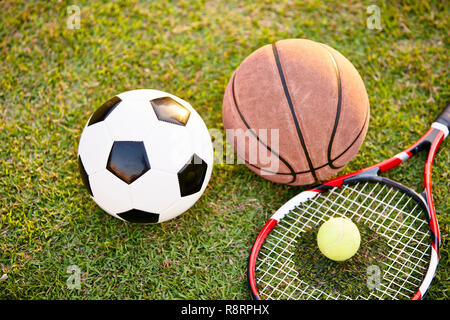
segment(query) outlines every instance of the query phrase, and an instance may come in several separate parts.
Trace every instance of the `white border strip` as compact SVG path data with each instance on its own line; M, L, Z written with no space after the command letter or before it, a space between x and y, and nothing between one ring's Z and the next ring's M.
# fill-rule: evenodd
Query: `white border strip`
M431 252L431 258L429 266L427 272L423 281L419 289L421 293L421 300L423 297L426 293L435 275L439 259L438 256L437 252L432 247Z
M437 122L433 122L431 126L431 127L439 130L444 132L444 138L446 138L448 136L449 132L449 130L447 126L443 124Z
M395 157L400 159L403 162L409 159L410 157L406 152L402 152L396 155L395 156Z
M317 196L321 192L308 190L303 192L302 192L288 201L281 207L278 210L271 218L276 220L279 221L284 218L284 216L300 204Z

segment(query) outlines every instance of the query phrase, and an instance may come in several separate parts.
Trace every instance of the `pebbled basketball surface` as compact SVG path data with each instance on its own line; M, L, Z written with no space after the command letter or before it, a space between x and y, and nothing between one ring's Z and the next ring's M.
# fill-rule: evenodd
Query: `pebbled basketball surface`
M236 139L230 139L238 155L246 161L246 165L255 172L272 181L297 185L316 183L320 180L325 180L340 170L355 156L365 137L369 121L369 101L363 81L352 63L336 50L324 44L304 39L287 39L262 47L248 56L233 74L226 89L223 102L223 120L225 129L239 129L251 131L252 139L258 140L258 147L269 150L270 161L263 161L262 155L252 159L253 153L259 152L249 144L244 145ZM273 143L277 141L269 136L263 139L259 133L261 129L278 130L279 142L275 149ZM279 162L275 172L264 163Z

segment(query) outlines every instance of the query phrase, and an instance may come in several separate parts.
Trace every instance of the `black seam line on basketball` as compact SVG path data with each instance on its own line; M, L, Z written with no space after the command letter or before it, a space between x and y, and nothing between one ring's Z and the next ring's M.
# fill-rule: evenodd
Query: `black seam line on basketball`
M358 139L362 133L364 129L368 119L369 112L366 113L364 124L358 134L349 146L342 152L334 158L333 157L332 161L335 161L345 154L354 144ZM275 172L255 166L255 165L248 163L250 165L257 169L264 171L268 173L280 175L291 175L291 173L287 173ZM326 163L322 165L314 168L316 170L320 170L330 164ZM297 175L309 173L311 172L308 170L305 171L300 171L294 173ZM335 168L339 169L345 166L343 165L344 166L339 166Z
M337 129L339 123L341 111L342 97L342 89L340 73L338 66L332 54L328 50L324 45L325 50L329 55L336 75L338 91L338 100L336 109L336 113L335 120L327 150L327 157L328 165L333 169L338 169L339 167L333 165L333 161L331 157L332 148Z
M361 129L358 134L352 142L347 148L334 158L332 159L333 163L335 161L345 154L354 144L358 139L362 133L365 127L368 120L369 111L368 113L367 111L365 118L364 123ZM257 169L259 169L268 173L280 175L291 175L291 173L284 173L269 171L269 170L258 167L249 163L248 164L256 168ZM330 164L326 163L324 164L314 168L316 170L322 169L323 168ZM305 171L300 171L294 173L297 175L309 173L311 172L308 170ZM335 168L339 169L345 166L343 165L344 166L339 166Z
M369 112L366 113L364 124L358 134L352 142L346 149L333 159L332 160L332 161L336 161L338 159L348 151L354 144L358 139L362 133L364 129L368 119ZM291 173L285 173L269 171L269 170L258 167L252 164L248 163L250 165L256 168L257 169L264 171L268 173L280 175L291 175ZM322 165L314 168L316 170L320 170L330 164L326 163ZM308 170L305 171L300 171L294 173L297 175L309 173L311 172ZM344 166L339 166L335 168L339 169L345 166L343 165Z
M306 146L300 127L294 108L292 100L290 96L285 77L282 68L279 56L277 50L275 42L272 46L274 56L276 64L282 84L284 92L286 98L293 118L297 133L299 139L302 147L312 175L315 181L315 182L319 182L317 176Z
M242 114L238 106L237 99L235 93L235 82L236 72L233 76L232 81L232 95L235 108L244 124L250 132L257 140L259 142L264 146L281 161L283 162L290 171L290 175L292 175L292 181L293 183L296 179L296 175L294 170L290 164L283 158L262 141L260 139L258 135L252 130Z
M349 150L356 142L358 140L364 129L368 120L369 110L366 114L363 126L362 127L358 134L351 144L342 152L335 158L330 160L334 162L335 161ZM344 166L339 166L341 167L337 167L337 168L341 168Z

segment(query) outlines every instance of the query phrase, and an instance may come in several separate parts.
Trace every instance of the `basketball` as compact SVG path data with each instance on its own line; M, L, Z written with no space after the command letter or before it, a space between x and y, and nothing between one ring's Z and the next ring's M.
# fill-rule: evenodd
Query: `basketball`
M362 78L351 62L340 53L328 45L304 39L287 39L261 47L245 59L232 75L225 90L222 111L223 123L226 130L227 138L239 158L253 171L264 178L275 182L293 185L304 185L316 183L329 178L341 170L357 153L365 137L369 122L369 100Z

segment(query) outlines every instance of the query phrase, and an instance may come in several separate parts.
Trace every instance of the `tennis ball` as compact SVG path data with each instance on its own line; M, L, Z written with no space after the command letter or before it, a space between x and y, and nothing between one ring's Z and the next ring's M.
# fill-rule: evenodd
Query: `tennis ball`
M359 248L361 239L359 231L357 227L350 219L340 217L336 218L332 218L324 223L322 225L319 229L317 236L317 241L320 251L328 258L335 261L344 261L352 257L356 253Z

